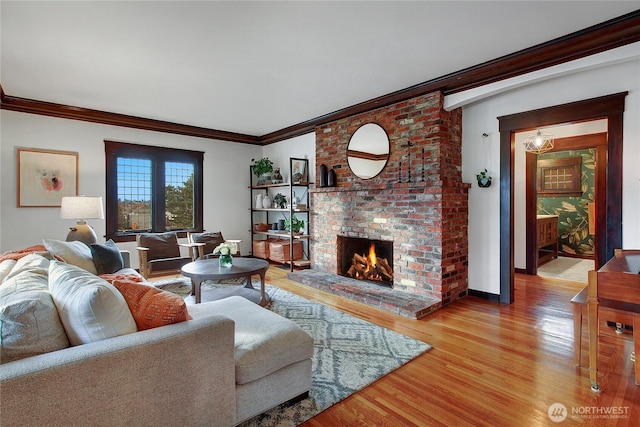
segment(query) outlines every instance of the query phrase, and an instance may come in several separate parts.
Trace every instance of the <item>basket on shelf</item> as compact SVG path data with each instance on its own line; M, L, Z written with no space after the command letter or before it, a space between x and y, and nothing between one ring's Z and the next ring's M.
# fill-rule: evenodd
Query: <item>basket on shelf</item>
M265 223L261 223L257 224L254 224L253 227L254 231L259 232L264 232L268 231L271 227L269 224Z

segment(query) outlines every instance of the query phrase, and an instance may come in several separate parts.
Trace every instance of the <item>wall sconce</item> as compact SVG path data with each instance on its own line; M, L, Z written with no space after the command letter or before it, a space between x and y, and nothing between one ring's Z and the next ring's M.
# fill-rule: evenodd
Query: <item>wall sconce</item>
M80 196L76 197L63 197L61 203L61 219L74 219L78 220L76 225L70 228L66 241L81 241L88 245L97 242L97 237L93 229L86 223L85 219L104 219L102 197L89 197Z
M554 148L554 139L553 135L547 134L542 134L539 129L536 135L532 135L526 138L523 143L526 151L531 152L537 154L541 154L551 150Z

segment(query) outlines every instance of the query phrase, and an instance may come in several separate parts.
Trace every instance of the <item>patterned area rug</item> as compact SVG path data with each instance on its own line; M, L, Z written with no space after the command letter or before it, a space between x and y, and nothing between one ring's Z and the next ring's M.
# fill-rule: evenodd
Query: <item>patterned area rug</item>
M416 340L298 296L278 288L267 285L267 291L271 297L271 301L267 308L294 321L314 338L315 348L313 363L312 386L308 398L292 405L281 405L242 424L243 427L254 426L296 426L311 418L332 405L342 400L430 349L429 345ZM157 286L184 296L189 294L191 285L187 282ZM205 282L202 286L228 286L228 284Z

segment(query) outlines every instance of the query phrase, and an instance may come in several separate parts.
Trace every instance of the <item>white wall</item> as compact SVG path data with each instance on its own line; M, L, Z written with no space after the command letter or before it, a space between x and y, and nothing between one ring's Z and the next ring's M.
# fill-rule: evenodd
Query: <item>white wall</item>
M69 228L75 221L60 219L60 208L17 208L16 161L16 147L22 147L79 152L79 194L105 197L105 164L104 139L141 144L204 151L204 226L206 230L223 230L224 237L242 239L241 251L248 253L250 248L249 183L249 167L252 158L261 157L263 148L258 146L227 142L76 121L22 113L0 110L0 158L2 166L1 170L0 199L4 202L0 206L0 252L17 249L41 243L42 238L65 239ZM94 228L101 242L105 233L105 220L89 220L89 224ZM118 243L119 247L131 250L134 267L138 266L134 243Z
M309 158L309 179L312 183L315 179L315 132L307 134L269 145L264 147L264 156L269 158L274 162L274 166L280 167L285 182L289 182L288 170L289 168L289 157Z
M469 196L469 285L470 289L499 295L499 250L500 244L499 221L499 185L496 185L500 174L498 116L512 114L627 91L624 116L623 191L623 248L640 248L640 223L634 215L640 211L640 169L636 166L640 158L640 70L640 61L637 57L625 62L611 62L608 66L579 69L572 74L562 73L539 80L534 80L528 85L520 82L512 88L473 102L463 107L463 181L473 183ZM494 185L486 190L476 186L475 174L486 167L494 178ZM524 208L516 206L516 224L523 224ZM525 232L518 226L515 231L519 247L514 249L523 254L522 241L517 237ZM516 168L515 184L523 181L524 168ZM483 143L483 132L490 134ZM525 265L515 265L521 269ZM520 150L518 155L525 156Z

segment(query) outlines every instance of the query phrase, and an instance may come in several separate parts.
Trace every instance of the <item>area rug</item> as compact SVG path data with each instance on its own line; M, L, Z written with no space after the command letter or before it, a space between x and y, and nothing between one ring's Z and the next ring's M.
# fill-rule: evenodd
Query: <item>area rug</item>
M242 424L243 427L256 426L296 426L311 418L320 412L370 384L431 348L428 344L419 341L298 296L267 284L266 289L272 300L266 308L294 321L314 338L315 348L313 359L312 384L308 398L291 405L281 405ZM186 296L190 291L190 285L186 282L182 284L173 284L159 287ZM205 282L202 286L229 286L224 284Z
M594 261L591 260L561 256L548 262L537 268L537 274L542 277L558 279L586 283L588 282L588 271L594 269Z

